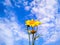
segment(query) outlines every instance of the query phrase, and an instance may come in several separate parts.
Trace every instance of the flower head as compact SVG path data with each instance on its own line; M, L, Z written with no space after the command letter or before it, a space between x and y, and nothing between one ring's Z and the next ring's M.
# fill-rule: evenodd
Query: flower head
M32 30L31 32L32 34L36 33L36 30Z
M41 24L41 22L40 22L36 20L36 21L32 19L33 20L28 20L26 21L26 25L32 26L33 27L37 26Z

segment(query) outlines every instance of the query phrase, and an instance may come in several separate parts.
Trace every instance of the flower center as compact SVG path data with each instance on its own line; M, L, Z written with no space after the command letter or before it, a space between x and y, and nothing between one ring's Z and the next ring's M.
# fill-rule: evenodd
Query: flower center
M36 21L31 21L30 24L34 24L35 22Z

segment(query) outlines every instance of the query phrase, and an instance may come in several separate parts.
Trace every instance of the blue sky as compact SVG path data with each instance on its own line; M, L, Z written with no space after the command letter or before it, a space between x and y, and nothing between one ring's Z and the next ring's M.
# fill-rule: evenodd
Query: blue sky
M39 25L38 28L38 34L41 34L42 36L38 38L35 42L35 45L60 45L60 1L58 0L0 0L0 45L28 45L28 39L29 41L28 36L26 29L25 22L27 20L33 19L38 20L42 22L42 25Z

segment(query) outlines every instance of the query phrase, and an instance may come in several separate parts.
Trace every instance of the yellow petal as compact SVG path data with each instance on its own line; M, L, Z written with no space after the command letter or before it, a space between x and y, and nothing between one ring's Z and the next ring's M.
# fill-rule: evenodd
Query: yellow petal
M29 25L30 20L28 20L25 22L27 26L28 25Z
M37 21L35 23L36 27L37 26L43 23L40 23L42 22Z
M33 27L35 27L35 24L30 25Z

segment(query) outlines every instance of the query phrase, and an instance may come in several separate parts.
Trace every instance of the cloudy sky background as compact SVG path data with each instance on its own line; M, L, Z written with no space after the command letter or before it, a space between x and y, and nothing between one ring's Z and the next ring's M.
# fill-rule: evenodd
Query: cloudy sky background
M0 45L28 45L28 35L26 30L25 21L30 19L34 19L38 20L42 22L42 26L41 24L38 29L38 33L42 35L41 37L36 40L35 45L60 45L60 1L58 0L0 0Z

